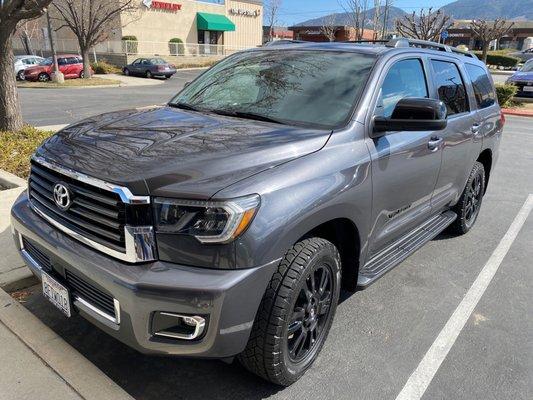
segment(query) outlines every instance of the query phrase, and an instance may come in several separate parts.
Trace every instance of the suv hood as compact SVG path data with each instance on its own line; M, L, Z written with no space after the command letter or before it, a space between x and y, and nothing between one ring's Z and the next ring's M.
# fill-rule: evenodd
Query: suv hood
M165 106L108 113L87 119L64 129L45 141L36 153L48 160L83 173L109 182L127 186L136 194L204 199L212 197L215 193L229 185L280 164L319 150L326 144L332 131L316 130L187 111Z

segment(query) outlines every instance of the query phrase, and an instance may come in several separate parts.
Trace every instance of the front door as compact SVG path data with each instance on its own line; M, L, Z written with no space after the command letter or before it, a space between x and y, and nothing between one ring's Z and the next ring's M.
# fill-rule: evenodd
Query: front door
M389 132L379 138L367 139L372 161L373 203L372 218L373 224L370 241L369 256L375 254L418 225L430 216L432 195L438 177L442 156L439 140L439 132L431 131L411 132L407 131ZM429 97L426 68L421 58L412 57L400 59L390 64L387 72L381 81L374 111L375 116L390 117L397 102L403 98L414 97Z

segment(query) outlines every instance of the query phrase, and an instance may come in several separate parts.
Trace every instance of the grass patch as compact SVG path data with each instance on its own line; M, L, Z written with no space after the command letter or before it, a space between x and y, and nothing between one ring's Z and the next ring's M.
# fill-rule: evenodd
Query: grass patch
M30 169L30 158L37 148L43 141L54 133L50 131L42 131L30 126L24 126L21 130L16 132L8 131L0 131L0 168L22 178L28 178Z
M22 88L59 88L82 87L87 87L105 85L117 85L121 83L121 82L117 80L95 77L94 76L90 79L71 79L65 80L64 84L60 84L53 82L40 82L22 81L17 83L17 87Z
M212 66L218 62L220 60L214 60L210 59L212 60L201 60L197 61L180 63L176 65L176 69L199 68L208 67Z
M110 63L105 60L100 60L100 61L96 63L92 63L91 65L96 74L121 74L123 70L119 67Z

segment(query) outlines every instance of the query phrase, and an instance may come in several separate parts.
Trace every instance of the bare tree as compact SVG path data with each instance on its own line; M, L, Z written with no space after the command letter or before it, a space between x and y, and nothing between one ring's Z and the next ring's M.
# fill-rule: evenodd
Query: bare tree
M325 17L324 17L322 26L321 27L321 31L323 35L327 38L329 42L331 42L335 41L336 37L337 26L336 25L336 14L332 14Z
M383 8L383 22L382 27L381 38L382 40L386 39L389 23L390 10L393 4L393 0L385 0L385 2Z
M89 53L91 48L107 39L110 31L115 24L119 23L121 13L132 13L138 10L139 4L133 0L55 0L52 4L56 12L54 19L61 21L61 25L56 30L66 27L70 29L77 38L84 65L84 78L91 78L90 70Z
M479 39L482 45L482 58L485 63L486 61L488 48L491 41L498 40L508 33L513 26L515 22L509 23L503 19L498 18L492 22L489 22L485 20L473 20L470 25L470 27L475 37Z
M36 38L41 35L40 30L40 24L35 20L24 20L19 23L16 31L24 48L26 54L34 54L32 45L31 40Z
M382 9L382 0L374 0L374 4L372 21L373 35L373 40L377 40L379 37L381 29L381 14L383 10Z
M365 23L366 23L366 16L368 9L368 0L346 0L341 4L345 11L345 12L349 14L350 26L354 28L355 32L356 40L361 40L363 39Z
M446 15L440 10L433 12L431 6L427 11L423 9L419 11L418 15L414 12L401 18L396 20L396 29L400 35L405 37L423 40L429 40L434 41L438 40L440 34L448 25L450 20L450 16Z
M282 4L282 0L266 0L264 6L267 26L269 31L268 35L269 37L269 41L272 41L274 38L274 28L278 21L278 14Z
M15 77L13 70L13 64L14 60L12 39L20 22L36 18L43 14L45 8L50 4L51 0L0 0L0 130L19 130L23 124L16 88Z

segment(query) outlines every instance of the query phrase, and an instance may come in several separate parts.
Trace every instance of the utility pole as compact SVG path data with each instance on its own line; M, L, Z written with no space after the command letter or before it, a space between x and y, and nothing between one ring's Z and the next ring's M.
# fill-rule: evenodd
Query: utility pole
M52 54L53 64L52 72L51 77L52 81L59 83L64 83L64 75L60 72L59 68L58 63L54 40L52 33L51 21L48 8L46 10L48 30L48 33L50 44Z

